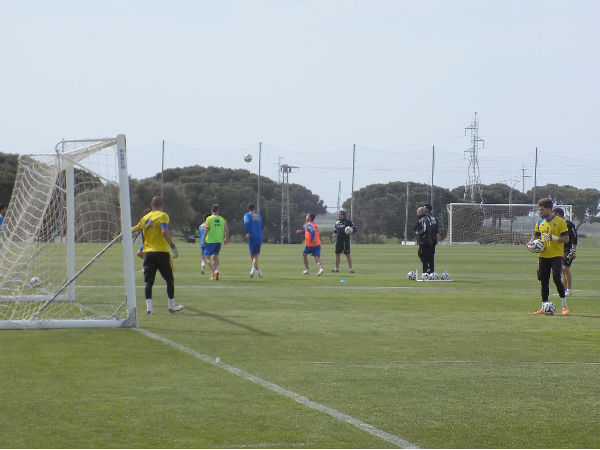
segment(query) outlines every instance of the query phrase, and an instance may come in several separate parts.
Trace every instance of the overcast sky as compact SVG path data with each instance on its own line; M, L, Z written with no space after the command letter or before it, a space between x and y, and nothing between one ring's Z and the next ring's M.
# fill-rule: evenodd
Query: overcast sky
M469 138L463 135L477 111L485 147L479 152L482 184L505 181L519 188L531 188L536 146L540 152L539 182L600 188L599 156L600 5L599 1L507 0L397 0L236 0L188 1L0 0L0 87L0 151L19 154L50 151L59 140L127 134L129 173L140 179L160 172L162 140L166 144L165 166L217 165L258 171L258 145L263 142L261 174L276 180L278 160L298 167L289 180L304 184L334 207L341 181L343 201L351 191L352 145L357 144L355 189L374 182L401 181L431 182L432 147L436 147L435 184L451 188L464 184L467 178ZM254 155L252 164L242 162L246 152Z

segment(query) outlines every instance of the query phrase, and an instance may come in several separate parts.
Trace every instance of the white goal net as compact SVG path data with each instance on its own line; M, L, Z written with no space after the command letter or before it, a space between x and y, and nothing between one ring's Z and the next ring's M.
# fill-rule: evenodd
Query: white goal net
M485 204L463 203L449 203L448 207L448 234L446 239L449 244L469 243L474 244L524 244L529 241L534 232L536 222L540 219L537 205L525 204ZM554 205L563 209L566 219L572 219L572 205Z
M0 241L0 328L48 328L136 326L135 294L129 192L126 162L125 136L120 135L116 138L70 141L63 141L57 144L55 153L27 155L21 155L14 187L2 227Z

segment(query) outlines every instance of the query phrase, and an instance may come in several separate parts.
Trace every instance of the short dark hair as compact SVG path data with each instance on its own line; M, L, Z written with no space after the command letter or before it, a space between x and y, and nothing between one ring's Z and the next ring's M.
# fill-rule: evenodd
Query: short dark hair
M431 212L432 210L432 205L428 203L423 203L419 206L425 207L428 212Z
M341 214L342 214L344 218L348 217L346 216L346 212L344 210L340 210L340 211L337 212Z
M553 203L552 199L548 198L543 198L538 201L538 206L546 208L551 208L553 207Z
M219 212L220 208L219 204L213 204L211 208L211 211L214 215L214 213Z
M553 213L559 215L560 217L564 217L564 212L562 208L558 207L553 209Z
M315 218L315 215L312 213L307 213L307 214L309 217L312 222Z
M152 208L159 208L163 206L163 201L161 197L159 196L154 196L151 201L151 204Z
M252 211L256 209L256 207L254 203L248 203L247 207L249 211Z

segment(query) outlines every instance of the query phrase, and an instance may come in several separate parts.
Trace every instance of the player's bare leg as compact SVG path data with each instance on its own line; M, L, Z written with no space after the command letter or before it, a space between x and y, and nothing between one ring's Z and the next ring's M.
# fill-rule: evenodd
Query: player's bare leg
M303 253L303 260L305 267L306 271L305 269L304 274L308 274L309 272L309 265L307 255Z
M319 267L319 271L317 272L317 276L318 276L322 275L323 271L324 271L323 266L321 262L319 257L315 256L315 261Z
M348 264L350 273L354 273L352 265L352 261L351 256L350 254L347 254L346 257Z

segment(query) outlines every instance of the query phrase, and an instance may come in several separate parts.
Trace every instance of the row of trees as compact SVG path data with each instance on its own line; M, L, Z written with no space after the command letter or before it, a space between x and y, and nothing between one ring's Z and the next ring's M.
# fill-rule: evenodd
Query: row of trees
M163 187L166 209L172 219L172 228L182 232L187 239L197 234L197 228L214 203L221 204L221 213L228 221L233 234L243 235L243 215L249 202L255 202L257 194L257 175L242 169L237 170L215 167L190 166L183 168L167 169L164 173L164 183ZM359 231L355 237L356 242L381 242L385 237L403 239L406 228L409 240L413 236L412 229L417 220L415 207L431 199L431 185L408 182L408 218L406 214L407 198L407 182L392 182L385 184L372 184L354 192L353 219ZM573 204L574 222L598 221L600 193L597 189L580 189L573 187L550 184L536 188L536 197L549 196L558 203ZM263 176L261 180L261 212L265 219L265 242L278 242L280 237L281 203L281 185ZM328 212L322 200L305 187L297 184L290 184L290 222L292 230L302 225L306 212L311 212L318 216ZM151 198L161 192L161 176L158 174L150 178L130 180L130 187L133 222L141 217L149 206ZM485 203L508 203L510 198L513 203L531 204L533 200L533 190L523 193L504 184L482 185L482 196ZM16 175L18 155L0 154L0 203L8 203ZM447 227L446 204L463 202L464 186L451 190L434 186L434 213L441 222L442 231ZM344 210L350 211L350 198L343 203ZM297 243L302 237L291 234Z

